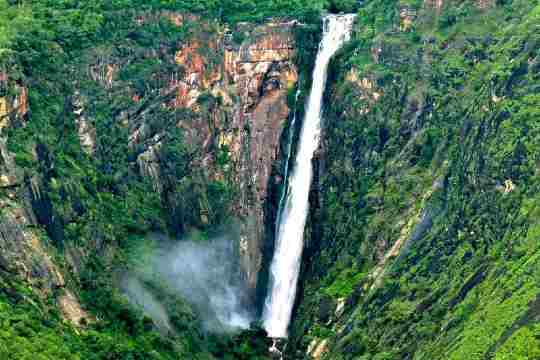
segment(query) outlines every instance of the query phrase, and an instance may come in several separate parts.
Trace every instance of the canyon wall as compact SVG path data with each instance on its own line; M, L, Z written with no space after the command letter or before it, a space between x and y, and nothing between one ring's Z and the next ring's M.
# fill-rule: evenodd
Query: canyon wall
M298 75L294 61L295 47L293 30L296 23L272 23L264 25L240 24L234 29L222 28L216 33L209 34L207 39L194 37L185 43L179 44L174 59L176 65L182 67L182 75L171 73L169 85L159 91L174 94L163 105L177 109L189 109L194 116L190 124L180 123L170 125L183 128L188 142L197 147L200 155L196 162L207 174L210 179L224 180L232 184L237 190L232 206L232 214L238 221L240 238L238 245L240 267L249 288L255 290L262 264L262 252L265 240L265 207L268 196L268 186L273 164L279 156L281 135L289 116L287 96L296 86ZM159 138L170 129L164 128L153 135L152 145L145 148L136 160L142 173L152 177L157 189L162 189L159 160L156 156L156 150L160 148ZM132 147L145 142L145 122L141 121L131 128L129 145ZM208 96L218 100L217 104L200 104L202 96ZM219 154L228 158L227 164L223 166L217 164ZM202 222L211 210L203 207L201 211ZM236 40L240 36L245 39Z
M97 171L114 177L141 176L149 180L163 207L173 235L186 238L208 227L218 212L238 236L236 246L242 280L250 291L244 298L246 305L253 304L260 270L263 265L263 248L267 245L265 215L273 166L280 155L280 139L289 117L288 94L295 89L298 73L295 63L295 22L270 22L260 25L240 23L231 28L193 15L169 12L149 13L141 12L125 16L126 40L116 44L88 49L82 52L79 66L71 70L71 92L62 94L64 127L73 129L81 149L91 161L98 163ZM59 186L54 174L56 158L49 147L32 136L29 144L22 148L29 164L37 163L48 172L33 173L15 165L15 156L6 145L9 133L30 130L25 128L32 117L29 107L28 92L34 90L20 80L12 82L9 71L0 72L0 103L2 187L7 195L3 203L4 214L1 264L8 268L19 267L18 271L25 279L35 273L51 289L63 286L62 275L50 257L37 238L32 227L43 225L53 244L61 244L66 255L68 273L77 274L83 269L89 255L96 250L111 260L116 250L101 235L83 246L64 241L66 234L65 226L85 211L80 199L81 193L65 198L70 191ZM196 204L184 205L178 189L186 179L186 172L197 181L187 191L198 191L205 185L229 189L225 209L215 209L209 193L195 199ZM175 39L152 39L151 45L137 42L138 31L164 23L172 28ZM189 161L185 172L164 153L179 150L182 146ZM61 190L60 199L50 198L49 193Z

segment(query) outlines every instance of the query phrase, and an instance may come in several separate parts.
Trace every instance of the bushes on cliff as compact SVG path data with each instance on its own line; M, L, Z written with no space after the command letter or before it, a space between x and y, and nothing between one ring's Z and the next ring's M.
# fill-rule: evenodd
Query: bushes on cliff
M53 240L59 260L74 250L78 273L73 275L73 286L79 283L84 307L100 320L77 331L63 322L50 306L33 297L21 302L0 298L0 358L6 352L14 359L40 358L45 359L125 359L214 358L208 351L211 342L201 334L193 317L185 316L185 309L173 304L174 295L161 293L169 300L177 337L160 334L143 314L129 305L119 292L112 270L124 267L128 250L135 237L154 231L184 233L195 228L206 233L226 220L232 191L225 182L211 181L193 163L194 149L185 143L180 128L170 132L157 156L164 186L176 202L168 203L148 180L137 174L135 160L141 148L128 149L128 129L144 111L145 121L151 136L172 122L192 121L192 113L170 110L158 105L165 101L155 90L163 86L163 65L148 59L165 44L169 46L165 57L174 55L174 44L185 36L186 27L173 27L169 20L143 26L134 34L133 16L138 9L128 9L137 2L78 2L36 1L10 5L0 0L0 31L10 28L0 34L0 72L8 71L10 82L17 81L29 87L29 122L4 129L9 148L26 179L21 184L21 198L28 196L39 224L48 229L43 241ZM96 61L100 66L112 58L132 60L123 66L117 80L133 86L138 96L147 95L145 103L139 104L131 97L114 89L107 91L90 76ZM85 111L86 119L96 132L95 152L88 154L80 146L75 104L79 99ZM99 72L97 82L106 77ZM2 273L0 279L13 277ZM182 67L172 69L181 73Z

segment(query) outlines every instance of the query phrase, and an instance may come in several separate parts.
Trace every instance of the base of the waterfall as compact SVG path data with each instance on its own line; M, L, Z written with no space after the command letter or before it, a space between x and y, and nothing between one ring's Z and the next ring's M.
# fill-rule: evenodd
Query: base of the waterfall
M285 350L287 343L287 338L271 338L272 342L272 344L270 348L269 347L269 352L272 359L275 359L284 360L284 358L283 354Z

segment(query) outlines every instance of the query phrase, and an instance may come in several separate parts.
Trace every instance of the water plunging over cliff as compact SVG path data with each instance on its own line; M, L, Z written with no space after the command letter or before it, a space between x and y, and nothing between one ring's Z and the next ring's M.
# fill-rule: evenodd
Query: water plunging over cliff
M304 229L308 211L308 198L312 177L312 157L319 144L322 99L326 81L328 64L331 58L335 53L349 38L355 15L329 15L324 18L324 27L323 34L315 64L312 87L308 102L307 109L300 136L298 149L292 174L289 180L287 198L280 210L280 218L277 224L277 231L276 246L271 266L271 275L269 292L264 306L263 315L264 326L270 338L283 338L287 336L287 330L294 304L303 246Z

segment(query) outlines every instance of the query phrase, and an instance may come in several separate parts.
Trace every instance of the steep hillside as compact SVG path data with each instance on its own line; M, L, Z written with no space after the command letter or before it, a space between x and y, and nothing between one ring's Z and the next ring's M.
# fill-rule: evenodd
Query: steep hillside
M372 1L359 11L355 39L335 60L328 92L324 142L317 160L318 177L312 195L312 211L304 273L303 291L294 320L291 353L309 353L311 357L331 359L533 359L540 357L540 245L538 234L540 115L539 79L540 61L540 6L531 1L488 2L484 1Z

